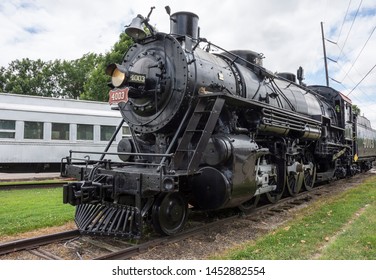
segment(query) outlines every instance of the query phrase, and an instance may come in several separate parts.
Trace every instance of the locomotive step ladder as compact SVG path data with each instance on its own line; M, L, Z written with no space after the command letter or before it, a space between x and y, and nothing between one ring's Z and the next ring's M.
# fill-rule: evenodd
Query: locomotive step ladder
M194 110L176 150L173 160L173 167L176 169L186 169L188 175L192 174L198 169L202 155L214 130L216 124L224 104L225 100L219 97L214 97L200 96L197 104Z

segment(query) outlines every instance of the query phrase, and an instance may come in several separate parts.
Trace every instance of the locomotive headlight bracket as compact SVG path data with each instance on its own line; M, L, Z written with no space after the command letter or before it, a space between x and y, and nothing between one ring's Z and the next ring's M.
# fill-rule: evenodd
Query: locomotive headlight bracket
M105 72L106 72L107 75L111 76L111 82L114 87L119 87L123 85L126 82L128 74L126 69L122 65L113 63L113 64L108 65Z

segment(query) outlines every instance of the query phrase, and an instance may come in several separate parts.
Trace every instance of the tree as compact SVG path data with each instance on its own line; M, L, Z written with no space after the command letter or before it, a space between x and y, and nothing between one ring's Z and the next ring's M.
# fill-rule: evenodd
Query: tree
M5 90L6 80L5 76L6 68L4 67L0 67L0 92L4 92Z
M105 70L108 64L117 62L120 63L124 54L134 42L123 32L109 53L108 51L105 55L90 53L84 55L80 58L75 60L57 60L45 62L41 60L31 60L27 58L12 61L7 68L3 67L0 68L0 90L4 92L21 94L58 97L63 96L76 99L79 98L93 100L107 101L109 77L105 75Z
M35 61L31 60L27 58L23 58L25 59L12 61L4 72L2 76L1 80L3 80L3 91L13 93L25 94L34 95L41 95L43 96L45 92L43 87L45 79L45 77L43 74L43 69L46 63L39 59Z
M94 100L104 101L108 101L108 97L109 87L108 88L109 76L105 75L105 70L108 65L112 63L121 63L124 54L129 48L133 44L133 40L128 36L124 33L121 33L118 42L116 42L111 51L107 53L99 59L96 67L92 69L88 78L84 84L84 90L80 97L81 99Z
M361 110L360 109L357 105L353 104L352 107L353 114L360 115Z
M77 99L84 91L84 85L89 78L92 71L94 69L98 66L98 61L100 56L93 53L88 53L79 59L70 61L63 61L61 65L62 69L63 77L59 78L60 85L66 95L72 98Z

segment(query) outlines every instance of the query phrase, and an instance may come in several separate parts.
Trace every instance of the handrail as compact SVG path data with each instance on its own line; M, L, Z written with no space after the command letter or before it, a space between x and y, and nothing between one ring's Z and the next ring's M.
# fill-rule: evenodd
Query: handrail
M120 155L139 156L145 156L162 157L172 157L173 155L173 153L166 154L154 153L137 153L119 152L103 152L85 151L77 151L71 150L69 151L72 156L73 153L80 154L96 154L115 155Z

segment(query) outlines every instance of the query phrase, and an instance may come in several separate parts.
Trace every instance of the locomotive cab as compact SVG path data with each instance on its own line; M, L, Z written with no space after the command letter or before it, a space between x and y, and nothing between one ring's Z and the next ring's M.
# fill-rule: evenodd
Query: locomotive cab
M324 86L309 86L309 88L313 90L329 104L330 104L333 111L331 122L326 123L325 130L325 134L319 144L317 154L320 159L327 162L321 165L323 173L325 170L327 175L322 178L323 181L333 177L343 178L351 174L356 173L358 168L354 160L356 152L356 141L355 143L356 124L352 110L352 101L347 97L338 91L332 88ZM329 155L323 151L330 151L330 155Z

